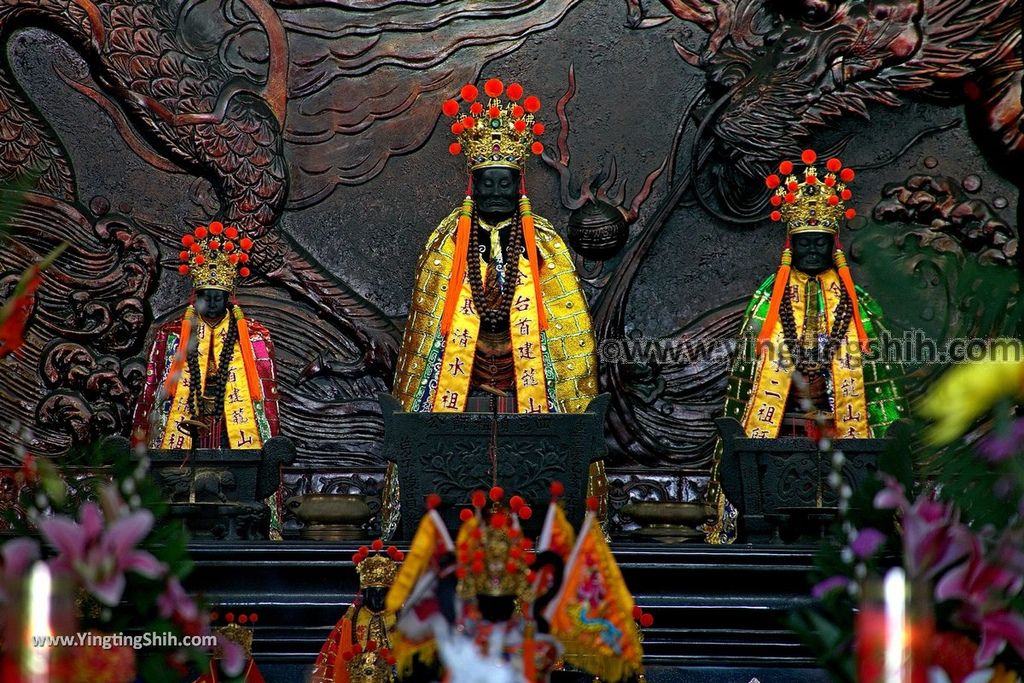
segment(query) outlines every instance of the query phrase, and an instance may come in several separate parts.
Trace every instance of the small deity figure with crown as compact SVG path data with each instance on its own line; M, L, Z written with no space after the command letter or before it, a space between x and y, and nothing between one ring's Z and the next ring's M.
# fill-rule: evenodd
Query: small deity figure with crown
M563 655L565 661L607 681L632 680L643 673L641 637L632 618L634 603L599 525L597 498L588 499L589 510L578 539L558 500L564 488L553 481L551 501L536 545L524 532L521 521L532 518L532 508L520 495L509 496L498 486L471 494L472 507L461 510L461 525L454 544L436 510L441 498L432 494L402 569L387 596L387 607L400 613L391 638L399 674L404 681L442 680L448 683L545 683Z
M561 652L557 642L549 634L539 633L534 614L534 565L536 558L532 541L524 535L518 518L533 515L521 497L513 496L505 506L501 488L493 488L489 498L480 490L472 495L473 510L463 509L460 529L454 545L434 508L428 511L410 547L408 558L387 599L390 608L404 605L392 639L401 680L444 680L452 683L546 681Z
M771 192L772 220L786 224L786 242L779 270L760 285L746 309L740 335L751 342L740 346L727 387L724 415L740 422L746 435L752 438L825 435L835 438L883 438L890 424L910 414L899 384L904 373L902 364L881 358L872 349L885 331L880 306L854 282L839 240L840 227L857 213L846 205L853 196L848 186L855 174L837 158L827 159L824 176L819 176L815 151L806 149L800 158L804 168L800 178L792 161L786 160L765 181ZM718 497L721 511L724 498L716 488L717 463L722 453L719 446L708 499ZM715 543L722 527L721 518L708 537Z
M233 226L225 226L216 221L199 227L182 238L179 272L193 279L192 299L181 317L156 327L147 362L146 381L135 411L131 442L157 449L258 449L279 430L273 344L265 326L246 318L233 296L238 280L250 276L248 261L253 242ZM271 505L271 530L279 529L280 500Z
M378 538L370 547L362 546L353 557L359 579L359 591L353 602L331 632L322 647L312 673L310 683L389 683L396 680L394 670L395 658L391 652L390 632L395 622L395 614L386 609L385 599L405 555L392 545L383 553L383 544Z
M583 412L597 393L597 368L592 323L570 252L548 221L532 212L525 184L525 165L530 153L541 154L544 145L535 140L545 129L534 117L541 104L536 96L524 96L523 86L493 78L484 83L485 102L478 101L479 90L471 84L460 89L462 104L453 99L443 103L442 111L454 120L450 128L456 139L449 148L453 155L465 153L469 176L466 197L432 232L419 258L410 311L396 369L393 393L407 411L457 412L489 409L496 392L508 397L497 402L497 411L522 413ZM385 485L382 515L385 536L391 535L398 522L398 478L391 467ZM593 464L587 494L598 496L604 506L608 490L602 462Z

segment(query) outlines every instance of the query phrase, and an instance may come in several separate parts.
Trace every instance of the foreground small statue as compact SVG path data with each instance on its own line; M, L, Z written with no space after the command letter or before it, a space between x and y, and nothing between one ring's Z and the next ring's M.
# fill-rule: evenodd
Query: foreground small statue
M818 175L816 152L806 149L800 158L805 170L798 175L793 161L782 161L778 174L767 175L766 184L771 190L772 220L784 223L788 232L779 270L760 285L746 309L741 328L741 344L728 382L724 416L738 420L749 438L828 435L837 438L883 438L890 424L909 415L898 382L904 371L901 362L891 362L872 351L885 329L880 308L866 292L854 284L839 238L840 227L857 213L846 205L853 196L848 186L855 174L835 157L826 161L824 177ZM708 535L709 542L728 542L736 515L716 487L719 448L707 498L719 501L720 518Z
M589 511L578 538L557 502L563 488L555 481L543 529L536 544L525 534L520 522L533 516L532 507L518 495L505 500L504 490L498 486L471 494L472 509L462 509L462 524L454 543L436 511L441 497L432 495L403 565L387 596L387 608L399 614L391 637L400 680L457 683L546 683L561 660L610 683L633 679L643 673L641 640L632 615L635 604L597 521L597 499L588 500Z
M479 91L471 84L461 88L462 105L451 99L444 103L443 112L454 119L451 129L457 140L449 148L453 155L465 153L470 177L465 200L430 235L418 261L416 281L392 391L406 411L447 412L488 409L496 391L509 397L497 403L499 411L537 414L551 412L583 412L597 392L595 344L587 304L568 249L547 220L533 214L525 185L525 163L530 153L540 154L544 146L533 139L544 132L543 125L533 120L541 104L535 96L524 97L522 86L489 79L484 86L486 102L477 101ZM393 467L388 467L381 523L385 536L392 534L398 523L398 479ZM602 462L592 465L588 493L605 502L607 486Z
M131 442L157 449L259 449L270 438L277 435L279 430L274 351L268 330L257 322L247 318L232 296L239 280L251 275L247 265L253 242L233 226L225 226L216 221L199 227L182 238L179 272L193 279L193 297L181 318L160 325L155 331L148 358L146 382L135 411ZM280 529L280 500L270 504L272 536Z
M327 638L318 656L310 679L311 683L390 683L395 680L394 669L395 659L391 652L390 633L395 623L395 614L386 609L385 597L397 574L404 555L393 546L388 547L386 554L382 553L384 546L380 540L375 540L371 547L362 546L353 557L359 579L359 593Z

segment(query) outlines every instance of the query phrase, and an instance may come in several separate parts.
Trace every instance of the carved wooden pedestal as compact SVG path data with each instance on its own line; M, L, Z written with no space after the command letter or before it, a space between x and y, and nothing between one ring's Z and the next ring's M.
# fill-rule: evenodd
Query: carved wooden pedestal
M722 439L723 451L720 467L720 478L725 495L739 510L739 540L747 542L792 542L801 537L819 535L828 525L836 512L837 494L827 481L832 468L830 456L819 451L815 442L808 438L755 439L746 437L740 424L732 418L719 418L717 422ZM855 489L877 472L877 458L888 442L884 439L844 439L835 441L835 447L843 452L845 459L842 469L843 481Z
M494 481L489 454L494 416L481 413L402 413L400 405L391 395L381 394L381 403L385 421L384 457L397 464L401 489L402 538L410 539L424 513L425 497L432 492L442 496L441 514L450 530L458 530L460 508L468 507L471 491L488 490ZM577 527L582 523L590 463L604 458L607 447L602 433L608 395L595 397L583 414L497 414L497 482L509 495L518 494L537 507L550 499L549 487L552 481L560 481L565 487L564 504L568 519ZM540 513L524 525L529 533L538 531L544 516Z

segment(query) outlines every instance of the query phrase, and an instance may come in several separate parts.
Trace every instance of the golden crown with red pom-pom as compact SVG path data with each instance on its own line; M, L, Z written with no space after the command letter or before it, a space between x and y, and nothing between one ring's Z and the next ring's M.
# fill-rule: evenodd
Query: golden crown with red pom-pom
M375 539L370 547L361 546L352 558L358 574L361 589L372 588L386 588L391 586L398 572L400 563L404 560L404 554L394 546L389 546L384 554L379 554L384 550L383 542L379 539Z
M478 595L497 596L513 595L527 600L534 576L531 567L535 560L533 542L523 534L519 521L530 519L533 511L522 497L514 495L504 504L504 489L495 485L486 496L483 491L474 491L470 498L475 510L465 509L459 515L463 523L456 540L456 575L458 579L458 592L464 599Z
M457 140L448 149L454 155L465 153L469 171L487 167L504 167L522 170L529 153L542 154L543 144L534 139L544 133L544 125L534 120L534 115L540 108L540 100L535 96L524 96L523 86L513 82L506 88L501 80L493 77L484 83L484 94L488 97L487 105L478 100L479 90L472 84L464 85L460 92L461 103L455 99L446 100L442 106L443 114L455 119L450 128ZM501 99L503 92L508 101Z
M838 158L831 158L825 163L826 173L822 179L814 165L818 155L812 150L805 150L800 157L804 167L802 183L794 172L794 163L788 160L779 163L779 172L783 177L774 173L767 176L765 180L767 187L774 191L769 201L774 208L771 213L771 220L785 222L788 234L817 231L837 234L844 219L852 219L856 214L855 209L846 207L845 202L851 199L852 195L846 184L854 179L854 170L844 167Z
M200 226L182 237L181 243L184 248L179 255L180 262L179 272L192 278L194 289L217 289L230 292L234 290L238 280L250 276L250 271L247 265L250 258L249 253L254 244L253 240L242 235L238 228L215 221L208 226Z

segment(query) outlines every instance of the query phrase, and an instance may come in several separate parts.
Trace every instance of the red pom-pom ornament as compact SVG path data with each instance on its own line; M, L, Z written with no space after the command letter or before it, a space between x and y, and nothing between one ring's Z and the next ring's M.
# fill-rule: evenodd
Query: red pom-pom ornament
M478 508L482 508L486 503L486 494L482 491L478 490L471 493L471 501L474 507Z
M524 100L523 105L527 112L533 113L537 112L540 108L541 104L539 99L535 96L529 96Z
M432 510L438 508L442 502L439 494L433 493L426 496L426 506L428 510Z
M464 133L464 128L460 122L452 123L451 130L452 134L456 135L460 135Z
M531 150L534 155L540 155L543 151L544 147L541 142L534 142L531 146Z
M196 238L201 239L205 238L208 235L206 227L199 226L194 232Z
M596 496L591 496L587 498L587 508L592 512L597 512L599 505L598 500Z
M817 157L816 153L812 150L808 149L802 152L801 157L802 162L807 165L813 164L816 161Z
M805 180L808 185L812 185L816 184L817 180L816 176L812 175L807 175L806 177L805 175Z
M783 175L787 175L793 172L793 165L791 161L786 160L781 162L779 166L779 170Z
M488 114L490 118L498 118L501 113L500 109L496 106L493 106L488 109Z
M462 87L460 91L460 95L463 100L468 102L476 99L478 95L478 90L473 84L467 84Z
M470 107L470 113L474 115L480 115L483 111L483 104L479 102L474 102Z
M852 193L849 189L845 188L840 193L841 197L844 201L847 200L851 199L852 195Z
M787 185L787 189L791 191L791 192L795 192L799 187L798 183L795 181L790 181Z
M840 179L844 182L849 182L853 180L855 176L855 174L853 170L849 168L844 168L840 173Z
M459 104L454 99L450 99L445 101L442 105L442 111L446 116L453 117L457 115L459 111Z
M183 246L190 247L194 242L194 238L191 234L187 234L182 237L181 242Z
M179 266L178 271L181 275L187 275L189 272L189 266L183 264Z
M524 505L518 512L519 518L525 521L530 519L533 513L531 507Z
M521 120L516 120L513 125L516 131L520 133L525 132L527 126L525 121Z
M522 97L524 93L523 88L519 83L513 83L508 86L506 94L509 99L513 101L518 101Z
M371 548L375 551L379 551L383 549L383 541L379 538L372 541Z
M796 198L795 194L791 193L787 193L785 196L785 202L788 203L794 203Z
M243 263L247 263L250 259L249 255L245 253L242 253L238 255L239 261Z
M223 230L223 225L220 221L215 221L209 224L209 232L214 235L219 235Z
M781 183L781 179L776 174L772 174L767 176L765 180L766 186L770 189L774 189L778 187Z
M638 620L642 616L643 612L642 608L638 606L634 606L632 612L632 616L634 620Z
M510 498L509 502L509 506L512 511L516 512L525 504L525 500L519 495L515 495Z
M234 243L230 241L226 241L223 246L223 248L225 252L229 252L233 251L235 247Z
M775 194L777 195L772 195L769 201L772 206L780 206L782 202L782 196Z
M841 161L837 158L832 157L826 162L826 166L827 170L834 173L840 170L842 166Z
M561 497L564 493L564 485L559 481L553 481L550 486L550 491L552 496L557 497Z
M252 247L254 243L253 240L247 237L243 237L239 242L240 247L245 251L249 251Z
M212 250L218 250L221 246L219 241L217 240L211 240L209 243L209 248Z
M197 253L198 254L201 250L201 246L198 242L193 242L190 247L190 249L193 253Z
M179 253L179 259L183 261L187 261L189 257L189 251L185 250L184 250Z
M461 153L462 149L461 143L454 142L449 145L448 151L453 155L457 155Z
M533 134L539 136L545 133L545 127L543 123L535 122L532 128Z
M486 81L484 85L484 92L490 97L494 98L500 96L504 88L504 86L501 80L496 78L493 78Z
M242 278L249 277L251 273L250 269L244 266L239 269L239 274Z
M781 221L781 212L777 210L771 212L770 217L772 221L777 221L775 222Z
M461 123L466 130L472 129L475 125L475 121L472 117L468 116L461 119Z
M847 220L853 219L856 215L856 210L852 208L850 208L845 211L845 216Z
M835 206L839 203L839 199L836 195L833 195L829 196L827 201L830 206Z
M201 255L197 255L194 260L197 266L198 265L203 265L205 262L205 257Z
M459 517L462 522L466 522L470 520L474 515L473 511L467 508L465 508L460 511Z
M643 613L640 618L640 622L641 626L646 628L652 626L654 622L653 616L649 613Z
M492 502L500 502L504 497L505 492L501 486L495 486L490 489L489 493L489 497Z
M236 239L239 233L237 228L233 226L226 227L225 234L229 239Z
M511 112L513 117L517 119L521 118L525 115L525 111L520 105L516 104L512 108Z

